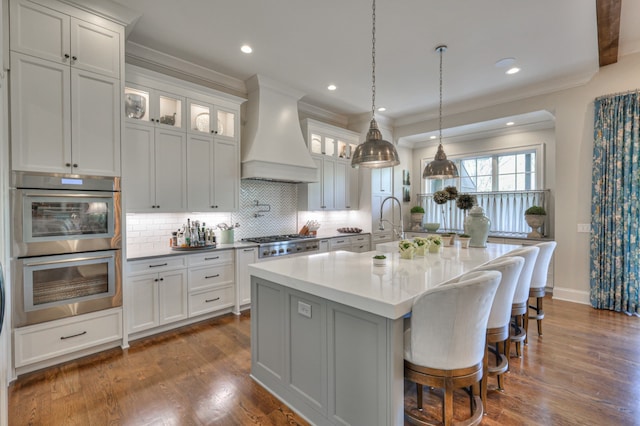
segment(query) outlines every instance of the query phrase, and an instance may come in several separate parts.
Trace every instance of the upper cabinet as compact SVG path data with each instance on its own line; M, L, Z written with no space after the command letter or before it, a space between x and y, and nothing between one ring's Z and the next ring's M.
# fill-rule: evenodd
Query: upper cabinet
M298 210L358 210L359 188L358 169L351 169L351 157L358 144L359 134L347 130L310 119L302 120L302 128L309 150L318 169L318 183L299 184Z
M229 212L238 210L240 194L240 164L239 123L240 105L245 99L221 93L167 76L133 66L127 65L127 79L124 89L123 108L126 132L123 142L123 185L128 189L125 196L127 212L170 212L183 211L206 212Z
M121 109L121 76L123 72L123 48L124 28L119 24L57 2L41 0L47 7L25 0L12 0L10 5L11 117L12 170L114 176L120 175Z

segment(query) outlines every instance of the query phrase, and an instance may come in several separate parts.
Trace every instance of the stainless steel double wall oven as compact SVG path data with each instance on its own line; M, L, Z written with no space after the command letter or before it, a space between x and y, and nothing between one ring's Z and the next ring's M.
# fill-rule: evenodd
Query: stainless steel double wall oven
M20 172L13 172L11 181L12 255L12 274L15 284L13 294L13 326L18 327L105 309L122 305L121 204L120 181L117 177L98 177Z

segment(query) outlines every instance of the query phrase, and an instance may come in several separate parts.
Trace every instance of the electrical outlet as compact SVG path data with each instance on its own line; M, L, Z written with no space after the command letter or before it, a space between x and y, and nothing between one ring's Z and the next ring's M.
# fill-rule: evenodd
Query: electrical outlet
M312 314L312 312L311 305L303 302L302 301L298 301L298 312L299 314L308 318L311 318Z
M590 224L579 224L581 223L577 224L577 232L580 233L590 233L591 231L591 229Z

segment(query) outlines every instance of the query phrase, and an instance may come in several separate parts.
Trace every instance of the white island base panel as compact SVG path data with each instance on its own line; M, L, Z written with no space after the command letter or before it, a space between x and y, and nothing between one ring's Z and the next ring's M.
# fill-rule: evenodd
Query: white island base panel
M457 246L447 247L440 253L411 260L399 259L398 253L387 253L388 265L383 267L372 266L371 257L377 253L334 252L273 261L250 265L252 304L251 327L252 377L264 387L311 423L317 425L402 425L404 421L403 316L410 311L413 299L425 290L431 288L519 247L499 244L483 249L461 249Z

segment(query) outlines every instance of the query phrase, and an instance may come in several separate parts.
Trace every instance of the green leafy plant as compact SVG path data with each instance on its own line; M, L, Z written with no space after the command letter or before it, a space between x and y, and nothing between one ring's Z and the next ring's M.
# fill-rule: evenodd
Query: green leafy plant
M411 208L410 213L425 213L425 211L423 207L418 205Z
M547 214L544 208L540 206L536 206L534 205L525 210L525 215L545 215Z
M475 203L475 197L469 194L464 194L464 193L459 195L456 202L456 206L460 209L464 211L471 209Z
M377 255L372 257L375 259L386 259L386 256L384 255Z
M470 238L470 235L466 234L462 233L464 234L460 234L459 237L460 238Z

